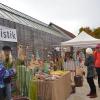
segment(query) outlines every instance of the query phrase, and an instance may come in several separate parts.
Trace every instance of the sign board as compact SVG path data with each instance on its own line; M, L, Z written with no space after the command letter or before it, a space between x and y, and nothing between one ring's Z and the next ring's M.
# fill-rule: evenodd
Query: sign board
M4 41L17 42L17 38L16 29L8 28L9 27L0 26L0 41Z

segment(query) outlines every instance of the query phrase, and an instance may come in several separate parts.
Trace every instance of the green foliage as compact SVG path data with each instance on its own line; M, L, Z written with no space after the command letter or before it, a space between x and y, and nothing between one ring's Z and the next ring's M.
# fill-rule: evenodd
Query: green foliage
M98 38L99 40L100 38L100 27L99 27L95 29L94 28L93 34L94 32L94 37Z
M90 29L90 27L81 27L79 30L79 34L83 31L92 36L96 38L100 39L100 27L93 29L95 30Z
M79 30L79 34L78 32L79 35L83 30L83 27L82 26Z
M79 34L80 33L83 31L89 34L93 33L91 32L93 31L89 28L91 27L83 27L85 28L81 27L79 30Z
M25 65L25 62L19 59L17 59L16 62L16 66L23 65Z

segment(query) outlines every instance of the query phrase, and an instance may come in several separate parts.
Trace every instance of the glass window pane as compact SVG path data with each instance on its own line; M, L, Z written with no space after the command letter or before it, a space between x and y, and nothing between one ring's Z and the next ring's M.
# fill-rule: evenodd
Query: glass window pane
M19 18L20 17L15 16L17 15L12 14L13 17L18 20L18 21L21 25L22 23Z
M19 23L25 25L26 25L26 23L22 21L20 17L16 15L13 14L14 17L18 20L19 20Z
M21 22L22 24L27 25L27 23L23 20L24 19L18 16L16 16Z
M12 19L3 12L1 10L0 12L4 17L4 18L12 21Z
M11 17L13 16L10 16L9 12L3 11L2 12L4 13L10 18L13 20L15 19Z
M15 21L13 22L18 22L19 24L19 20L14 17L13 14L9 13L7 14Z
M0 17L3 18L5 17L0 13Z

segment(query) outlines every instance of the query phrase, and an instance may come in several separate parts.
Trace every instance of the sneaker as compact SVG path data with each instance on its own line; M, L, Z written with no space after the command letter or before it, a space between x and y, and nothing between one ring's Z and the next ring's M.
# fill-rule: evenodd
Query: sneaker
M97 94L92 94L94 95L90 95L90 98L96 98L97 96Z

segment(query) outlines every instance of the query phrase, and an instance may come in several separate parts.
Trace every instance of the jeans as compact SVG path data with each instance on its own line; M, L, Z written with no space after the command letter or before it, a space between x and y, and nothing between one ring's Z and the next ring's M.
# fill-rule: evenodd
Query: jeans
M89 77L88 79L87 77L87 81L89 85L90 89L90 94L96 94L96 87L94 83L93 77Z
M7 83L9 84L6 84L6 100L12 100L11 93L11 83Z

